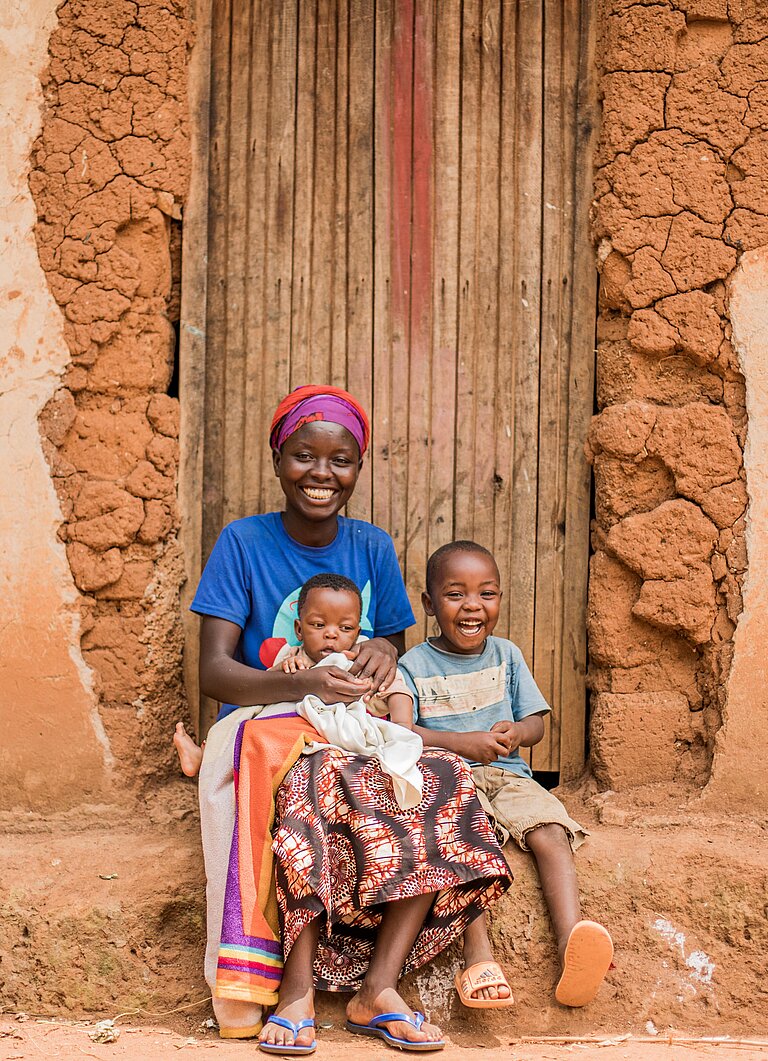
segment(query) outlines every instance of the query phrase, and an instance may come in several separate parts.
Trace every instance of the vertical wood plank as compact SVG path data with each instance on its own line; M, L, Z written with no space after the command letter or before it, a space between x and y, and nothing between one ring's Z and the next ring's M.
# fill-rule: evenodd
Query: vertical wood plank
M291 345L290 390L307 383L320 382L322 374L313 363L311 331L312 244L314 230L313 206L314 202L313 188L315 165L315 110L317 27L317 0L309 0L298 5L295 142L294 190L293 207L294 217L291 295Z
M440 7L439 18L434 19L434 186L433 319L431 361L431 435L430 458L428 554L454 538L454 439L458 429L456 400L459 232L461 204L460 189L459 143L461 88L461 0L447 0Z
M249 221L249 234L245 272L246 281L245 346L242 352L245 365L244 404L245 415L238 429L242 440L243 509L239 515L248 515L262 510L264 463L261 455L268 447L268 427L273 410L264 404L264 378L269 369L269 357L266 345L263 309L267 281L266 266L266 227L264 223L266 204L268 141L267 121L270 89L269 63L270 33L269 4L264 0L252 0L250 51L250 119L248 137L248 166L242 193L247 201ZM232 355L228 349L213 356L229 359Z
M224 427L222 460L224 481L222 523L227 523L243 514L244 494L243 425L246 413L245 395L247 331L247 284L246 265L252 217L248 209L247 197L243 195L250 159L248 148L250 136L250 84L251 4L234 4L232 10L230 60L227 187L226 288L226 336L227 352L224 377Z
M228 229L226 211L217 210L213 204L226 201L228 182L230 111L229 107L231 12L230 0L218 0L213 7L212 58L208 236L208 263L212 280L207 287L207 320L206 337L207 349L227 350L227 285L226 264ZM202 488L203 492L202 559L205 563L223 524L224 385L226 357L207 358L204 413L206 436L203 460Z
M190 715L198 739L203 736L199 687L199 619L189 611L202 568L203 507L200 486L203 476L203 454L205 434L205 360L206 310L208 279L207 256L199 251L208 243L208 207L211 87L211 36L213 17L211 0L194 0L190 13L195 29L195 41L189 63L189 97L191 124L191 167L189 193L184 209L182 254L184 265L181 299L181 321L179 346L180 444L179 488L180 542L184 560L185 580L181 588L180 600L184 639L183 663L185 688Z
M414 643L424 637L425 619L419 601L424 585L430 513L430 440L431 434L430 377L432 314L433 202L433 0L416 0L414 8L413 41L412 189L409 365L407 478L407 544L405 568L406 586L418 621L409 636Z
M516 201L518 180L516 143L517 131L517 84L515 75L516 33L515 6L502 4L500 8L502 61L500 95L498 302L497 401L495 413L495 473L493 547L501 571L504 590L501 605L499 629L504 636L510 634L510 610L519 606L510 593L510 580L517 558L515 553L516 543L511 542L509 531L514 500L512 494L515 420L516 362L520 344L520 318L515 270L518 242Z
M475 349L473 385L475 412L472 464L474 487L474 517L473 538L491 550L494 546L495 448L495 422L497 405L504 404L497 390L498 330L499 175L500 105L501 72L500 31L501 13L499 0L483 0L481 6L479 84L479 129L477 181L477 253L475 273Z
M309 298L311 319L310 348L312 382L331 383L332 294L334 287L336 263L333 251L334 245L335 191L334 185L336 104L335 100L336 38L335 0L318 0L317 16L316 65L314 104L314 124L315 148L312 178L313 194L312 223L312 266Z
M411 255L413 192L413 64L414 0L398 0L393 7L391 89L392 139L391 229L389 243L391 267L390 310L390 360L389 391L390 417L389 477L390 493L390 527L398 533L396 543L402 568L407 578L407 548L411 530L408 525L407 492L409 426L407 408L411 385L410 362Z
M393 186L391 134L393 96L392 45L393 17L392 0L375 0L374 100L374 228L373 377L376 383L373 395L373 413L374 433L371 457L373 480L373 521L392 535L399 558L402 554L404 528L393 525L392 514L391 459L395 446L395 420L397 405L393 409L390 383L392 371L391 292L391 265L390 246L392 226L391 190Z
M332 200L330 242L333 267L330 314L330 361L329 382L336 386L348 387L347 371L348 267L349 234L348 229L349 113L349 45L348 34L349 18L347 0L337 0L332 6L335 22L335 46L333 58L334 94L333 196Z
M271 19L270 38L270 92L267 116L267 171L265 220L266 232L264 301L263 306L264 336L264 363L270 370L262 374L261 402L264 418L261 422L268 424L276 404L289 389L290 379L291 291L293 228L293 210L297 41L297 14L294 4L268 4ZM272 469L271 456L263 445L259 451L262 466L261 512L282 508L283 497Z
M508 580L510 600L510 637L521 649L529 665L533 663L534 600L536 551L535 536L538 479L537 460L541 238L542 32L542 14L539 0L521 0L516 6L515 56L510 58L517 87L517 115L515 142L518 180L515 201L517 239L515 249L515 287L511 309L519 318L519 338L516 356L513 439L512 498L508 553L511 559Z
M375 80L370 76L374 66L374 37L375 21L372 0L349 0L347 195L344 218L347 243L347 277L346 358L347 388L361 401L372 420L372 428L378 440L379 427L374 414L374 385L377 351L374 341L374 251L373 242L374 220L374 166L373 151ZM373 520L372 449L367 456L354 494L348 506L350 517Z
M595 11L589 0L569 2L572 17L568 19L568 54L577 56L576 99L572 119L576 138L570 185L573 202L571 316L571 355L568 398L567 491L568 504L564 553L563 623L561 695L560 781L572 780L583 770L585 751L586 705L585 679L587 651L586 624L589 548L590 470L583 447L593 409L597 278L590 237L588 208L593 192L593 167L598 123L595 51Z
M480 111L480 56L482 45L481 13L479 4L463 4L462 36L460 158L459 307L458 324L457 403L458 410L455 437L454 532L457 539L473 539L475 527L475 512L474 441L476 430L475 380L477 299L476 284L478 253L478 195L481 116Z
M566 172L572 159L568 96L572 90L564 68L563 39L564 5L544 0L544 57L545 97L543 135L543 157L542 228L543 234L541 338L539 403L539 493L537 519L536 604L534 643L534 671L538 684L554 711L546 719L544 737L531 753L535 768L557 771L559 759L560 679L560 655L562 631L562 603L563 555L566 499L564 495L565 463L567 381L569 355L567 309L564 300L564 287L571 283L570 243L571 215Z

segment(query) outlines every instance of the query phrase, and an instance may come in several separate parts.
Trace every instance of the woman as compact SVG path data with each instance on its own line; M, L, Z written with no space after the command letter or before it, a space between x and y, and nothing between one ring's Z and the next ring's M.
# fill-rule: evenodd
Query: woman
M297 1027L313 1017L313 961L316 982L332 989L359 988L347 1011L352 1027L418 1047L440 1046L440 1029L418 1021L396 992L402 965L420 965L440 950L509 883L508 873L490 832L472 843L485 818L476 814L474 789L448 753L436 752L422 766L430 776L430 795L405 824L387 804L382 772L360 757L322 751L296 765L286 778L278 802L278 893L284 925L285 966L275 1022L261 1031L262 1046L309 1051L315 1038L311 1026ZM338 515L354 491L370 435L366 414L350 395L335 387L301 387L279 404L270 433L274 467L285 496L285 511L238 520L224 530L210 557L192 607L202 615L200 673L202 692L227 704L223 712L244 705L295 701L312 692L328 703L352 701L391 682L404 644L404 629L414 622L390 538L380 529ZM291 839L311 817L317 854L321 864L328 839L339 835L339 821L311 801L318 792L335 793L332 805L351 798L361 830L347 835L355 866L361 863L365 822L385 820L393 835L433 849L436 812L473 828L462 830L458 873L442 862L431 873L401 857L396 874L367 882L365 890L353 881L348 893L369 902L375 897L376 910L364 909L354 927L339 922L351 912L338 910L323 892L323 866L315 882L297 880L297 866L290 863ZM300 587L312 573L332 570L352 578L363 592L363 630L373 636L360 644L352 674L332 667L286 673L266 670L280 646L293 637L293 606ZM216 820L204 763L201 779L201 816L209 884L209 946L205 973L213 989L223 901L223 878L233 817ZM260 1019L260 1005L216 997L214 1007L224 1034L253 1035ZM323 915L329 916L330 926L315 956ZM369 1026L385 1012L402 1017ZM335 982L327 967L334 964L344 970Z

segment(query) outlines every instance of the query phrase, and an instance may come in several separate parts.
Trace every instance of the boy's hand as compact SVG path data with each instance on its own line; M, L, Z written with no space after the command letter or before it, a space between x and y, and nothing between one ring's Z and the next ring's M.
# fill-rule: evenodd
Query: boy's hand
M490 732L498 737L506 745L506 754L508 755L519 746L521 738L519 724L513 721L505 720L496 723L492 726Z
M489 765L498 759L508 754L507 742L499 733L480 731L472 731L461 735L460 745L457 741L457 752L465 758L483 765Z

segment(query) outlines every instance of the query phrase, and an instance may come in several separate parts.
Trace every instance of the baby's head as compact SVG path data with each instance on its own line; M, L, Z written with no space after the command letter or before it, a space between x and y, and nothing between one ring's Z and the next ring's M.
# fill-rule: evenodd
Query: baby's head
M346 577L332 573L322 573L311 577L302 587L298 600L298 617L295 622L296 634L310 660L314 663L334 652L341 652L351 649L359 636L362 606L361 594L356 584Z
M494 557L486 548L472 541L462 540L449 543L436 550L428 560L426 576L426 590L422 595L422 603L427 614L435 617L440 629L440 635L435 642L437 646L449 652L472 655L482 652L486 639L493 631L498 621L501 597L500 576Z

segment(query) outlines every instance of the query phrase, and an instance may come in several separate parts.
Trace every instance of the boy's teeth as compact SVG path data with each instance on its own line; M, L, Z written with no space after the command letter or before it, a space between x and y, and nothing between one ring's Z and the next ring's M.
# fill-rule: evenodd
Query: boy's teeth
M305 487L303 489L306 495L312 499L321 500L327 500L332 496L333 492L331 489L325 488L313 488Z

